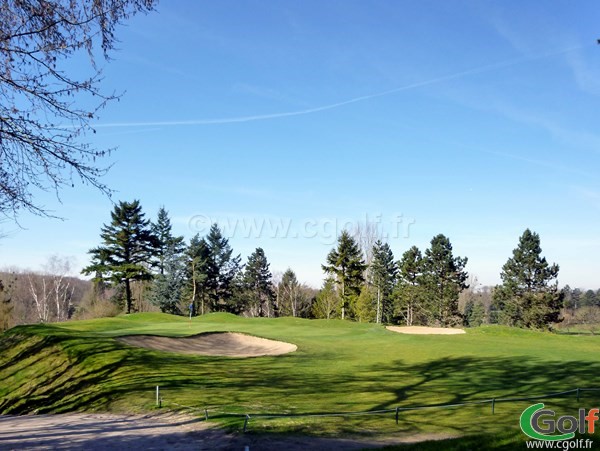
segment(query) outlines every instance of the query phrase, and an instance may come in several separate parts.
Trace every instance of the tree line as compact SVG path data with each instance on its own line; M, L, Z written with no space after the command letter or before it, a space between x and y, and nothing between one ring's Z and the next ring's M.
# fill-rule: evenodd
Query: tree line
M14 268L4 268L0 273L0 331L21 324L55 322L69 320L85 305L91 286L90 282L70 275L71 263L67 257L51 256L41 271L31 271Z
M558 290L558 265L548 263L542 255L539 235L527 229L501 271L502 283L494 287L478 287L476 279L465 271L468 258L455 256L449 238L442 234L434 236L425 251L413 246L396 259L389 245L375 238L373 233L343 231L322 266L326 278L319 291L299 282L292 268L274 277L263 248L257 248L243 263L241 255L235 253L217 225L213 224L205 236L195 235L187 243L184 236L174 236L168 212L161 206L155 221L147 220L139 201L119 202L111 213L111 221L101 227L101 244L89 251L91 262L81 273L92 276L91 283L67 276L70 263L53 256L42 273L0 273L0 321L5 327L24 322L46 322L115 314L125 312L160 310L170 314L197 315L220 311L249 316L293 316L309 318L336 318L367 322L435 326L478 326L485 323L534 328L547 328L564 318L570 323L600 321L600 291L572 289L568 286Z
M263 249L258 247L243 264L240 254L235 255L228 239L224 237L217 224L213 224L206 236L195 235L186 243L184 237L173 235L171 222L165 207L160 207L155 223L146 218L139 201L130 202L119 202L111 214L111 222L101 228L102 245L90 250L91 264L83 269L83 274L91 275L97 295L103 297L108 287L117 290L111 295L115 301L122 302L124 310L128 313L136 311L140 298L133 297L133 289L137 287L140 295L164 312L174 314L201 314L220 311L246 315L271 317L280 315L309 316L310 306L316 291L299 282L294 272L289 268L278 283L274 283L269 263Z

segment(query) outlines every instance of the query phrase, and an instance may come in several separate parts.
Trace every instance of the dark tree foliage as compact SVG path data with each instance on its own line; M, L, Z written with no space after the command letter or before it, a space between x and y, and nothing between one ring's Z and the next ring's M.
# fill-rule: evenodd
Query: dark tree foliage
M205 283L210 301L210 306L212 311L232 311L236 310L236 306L232 304L234 292L237 285L236 279L241 269L240 263L241 259L240 255L233 257L233 252L228 240L223 235L217 224L213 224L208 234L205 239L208 252L208 264Z
M485 319L485 308L482 303L472 299L469 299L465 305L465 309L464 313L463 324L468 327L479 327L484 323Z
M0 214L16 217L19 210L24 209L37 214L48 215L47 211L34 200L34 189L59 191L79 180L108 193L108 188L98 180L106 168L99 167L97 161L109 153L111 149L97 149L86 143L85 134L93 131L90 123L107 103L120 97L113 93L103 93L100 89L102 74L93 57L99 50L107 60L117 41L115 35L117 26L136 13L151 11L156 4L156 0L47 0L41 1L10 0L0 2ZM66 70L68 60L86 53L90 62L87 76L75 75Z
M198 314L202 314L206 313L209 298L208 277L211 269L210 260L210 253L206 241L197 234L191 240L185 254L186 268L185 273L184 296L188 299L193 306L193 313Z
M426 320L423 313L424 294L423 279L424 263L422 253L416 246L413 246L403 254L401 259L398 263L398 282L395 288L394 296L395 300L395 315L404 319L405 324L408 326L415 324L425 324Z
M102 245L89 251L92 257L92 263L81 271L86 275L94 274L97 279L108 280L115 285L124 284L127 314L131 312L132 303L131 280L152 280L151 269L153 265L157 242L156 237L151 233L150 221L146 219L138 199L132 202L119 202L111 214L111 223L102 227L101 231Z
M560 311L563 301L563 293L559 291L557 279L559 268L557 264L548 264L546 258L541 256L540 238L538 234L527 229L519 239L518 247L513 250L513 255L503 266L501 274L502 284L496 287L494 294L494 306L497 318L500 323L512 326L535 328L545 328L559 321Z
M433 323L442 326L456 325L461 320L458 308L458 300L460 292L469 286L465 283L469 275L464 269L467 263L467 258L453 257L452 246L449 239L441 233L432 239L430 248L425 251L424 268L424 279L429 305L429 312Z
M269 269L269 264L262 248L258 248L249 256L244 270L243 285L246 292L246 301L245 310L253 316L267 317L276 316L275 305L274 306L275 296L272 281L272 275Z
M155 277L152 288L150 300L154 304L159 306L162 312L174 314L181 314L180 304L183 288L185 284L186 268L186 261L184 253L186 248L183 236L173 236L171 222L165 207L161 207L158 212L157 221L150 226L156 239L155 257L159 273Z
M582 299L582 306L586 306L588 307L597 305L597 299L596 294L594 290L589 289L583 294Z
M390 301L393 289L397 278L398 270L393 253L388 243L383 243L380 239L374 243L373 249L370 274L372 278L372 283L377 292L376 321L377 323L389 321L393 311L393 307Z
M156 222L152 224L152 231L157 240L156 251L156 258L158 261L158 270L162 276L165 272L166 259L170 256L181 254L185 250L184 237L182 236L173 236L171 222L167 211L164 206L159 209Z
M184 256L170 245L164 255L164 273L155 275L150 295L150 302L158 306L163 313L178 314L182 313L180 305L181 303L182 290L185 282L185 263Z
M337 248L332 249L328 255L326 261L327 265L321 265L324 272L335 277L341 300L341 318L345 320L346 310L352 305L352 301L358 297L364 280L363 274L366 267L363 259L361 250L354 238L350 235L348 231L344 230L338 239L338 243Z

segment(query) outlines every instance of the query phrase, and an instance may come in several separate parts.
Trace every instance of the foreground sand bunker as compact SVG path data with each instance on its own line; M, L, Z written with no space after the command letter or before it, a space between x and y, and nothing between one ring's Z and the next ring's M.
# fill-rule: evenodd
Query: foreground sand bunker
M145 335L136 335L117 337L118 340L129 345L163 351L200 355L238 357L250 357L279 355L297 351L297 345L238 333L206 333L194 336L177 338Z
M466 332L462 329L440 328L433 327L417 326L387 326L386 329L395 332L407 334L413 334L426 335L433 334L446 335L463 334Z

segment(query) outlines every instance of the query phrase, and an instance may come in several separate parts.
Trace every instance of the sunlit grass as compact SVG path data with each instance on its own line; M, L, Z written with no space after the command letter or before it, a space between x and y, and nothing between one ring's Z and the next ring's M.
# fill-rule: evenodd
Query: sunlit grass
M405 335L387 331L381 325L287 318L269 319L248 319L226 314L213 314L193 319L152 313L97 320L64 323L56 325L18 327L3 335L0 343L0 413L57 412L80 410L97 410L123 412L140 412L154 409L155 386L160 385L165 408L178 408L174 403L197 408L200 416L208 409L210 418L234 429L242 428L243 418L222 415L230 414L351 412L470 401L513 396L528 396L583 387L600 387L600 337L561 335L488 326L469 330L463 335ZM448 409L402 412L396 425L395 414L336 418L250 419L250 431L297 432L329 435L348 434L436 434L463 435L518 433L518 417L528 402L497 404L493 415L489 404ZM297 344L297 352L277 357L237 358L194 356L154 351L131 347L114 340L116 336L134 334L184 336L211 331L236 331ZM579 405L588 408L598 404L599 393L586 393L578 404L574 396L547 401L559 412L571 415Z

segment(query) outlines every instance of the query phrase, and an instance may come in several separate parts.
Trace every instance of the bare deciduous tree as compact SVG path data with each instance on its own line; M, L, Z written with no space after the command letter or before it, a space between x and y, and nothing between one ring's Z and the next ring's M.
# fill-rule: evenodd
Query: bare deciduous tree
M381 230L377 222L366 219L364 222L357 222L352 230L353 237L358 244L363 254L364 261L366 265L366 268L364 272L364 277L367 284L371 284L370 270L371 272L371 265L373 258L373 248L376 242L382 238Z
M68 275L71 269L71 263L68 259L54 255L50 257L41 274L28 274L29 287L30 293L36 310L38 321L45 323L51 321L63 321L68 319L69 315L74 288Z
M96 149L81 139L88 132L93 132L90 123L107 102L119 98L115 93L104 94L100 89L102 74L94 59L94 51L101 50L106 60L116 41L114 33L117 26L134 13L150 11L157 0L85 0L81 1L59 0L29 1L0 1L0 215L16 217L21 208L40 215L48 215L47 210L34 201L34 189L54 190L57 194L62 187L73 186L76 178L107 193L108 189L99 179L106 169L97 166L97 160L109 153L110 149ZM65 62L86 52L90 59L89 75L80 77L67 72Z

